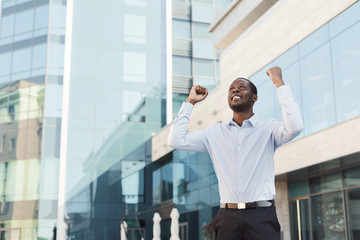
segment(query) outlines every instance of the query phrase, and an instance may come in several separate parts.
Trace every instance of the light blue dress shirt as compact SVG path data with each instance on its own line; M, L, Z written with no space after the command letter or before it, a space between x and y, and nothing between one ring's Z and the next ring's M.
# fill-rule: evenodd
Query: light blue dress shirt
M303 128L303 123L297 103L292 94L289 86L283 85L277 89L279 101L282 109L283 121L272 120L264 121L258 120L255 114L249 119L244 121L241 127L233 120L226 124L219 123L213 125L206 129L187 133L187 129L189 120L193 107L191 103L183 103L177 117L174 121L169 136L168 143L170 147L183 150L209 153L217 176L221 203L240 203L264 200L270 200L275 198L274 169L274 160L273 158L276 148L293 139L300 134Z

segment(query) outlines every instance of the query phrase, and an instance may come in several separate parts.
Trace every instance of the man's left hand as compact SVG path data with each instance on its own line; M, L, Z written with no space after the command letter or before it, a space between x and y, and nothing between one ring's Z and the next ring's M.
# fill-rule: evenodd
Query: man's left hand
M283 85L285 84L282 78L282 71L280 67L276 66L275 66L266 71L266 74L270 77L272 81L276 86L278 88Z

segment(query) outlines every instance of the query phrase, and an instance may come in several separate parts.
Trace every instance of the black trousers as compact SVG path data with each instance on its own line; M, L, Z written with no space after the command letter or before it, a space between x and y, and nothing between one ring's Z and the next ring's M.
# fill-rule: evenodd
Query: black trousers
M269 207L265 207L250 209L244 209L244 210L225 208L220 208L218 212L211 223L213 230L215 230L217 240L280 240L280 225L277 218L275 205Z

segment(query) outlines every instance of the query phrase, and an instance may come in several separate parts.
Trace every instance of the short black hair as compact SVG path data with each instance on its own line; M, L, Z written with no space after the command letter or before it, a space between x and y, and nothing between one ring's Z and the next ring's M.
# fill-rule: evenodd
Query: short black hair
M237 78L233 81L238 80L245 80L249 82L250 86L251 89L253 94L257 95L257 89L256 87L250 80L243 77L239 77Z

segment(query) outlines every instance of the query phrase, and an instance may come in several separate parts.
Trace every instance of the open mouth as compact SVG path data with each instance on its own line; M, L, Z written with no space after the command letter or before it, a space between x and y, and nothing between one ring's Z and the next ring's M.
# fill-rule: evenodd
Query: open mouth
M239 100L243 97L238 96L234 96L233 95L232 100Z

